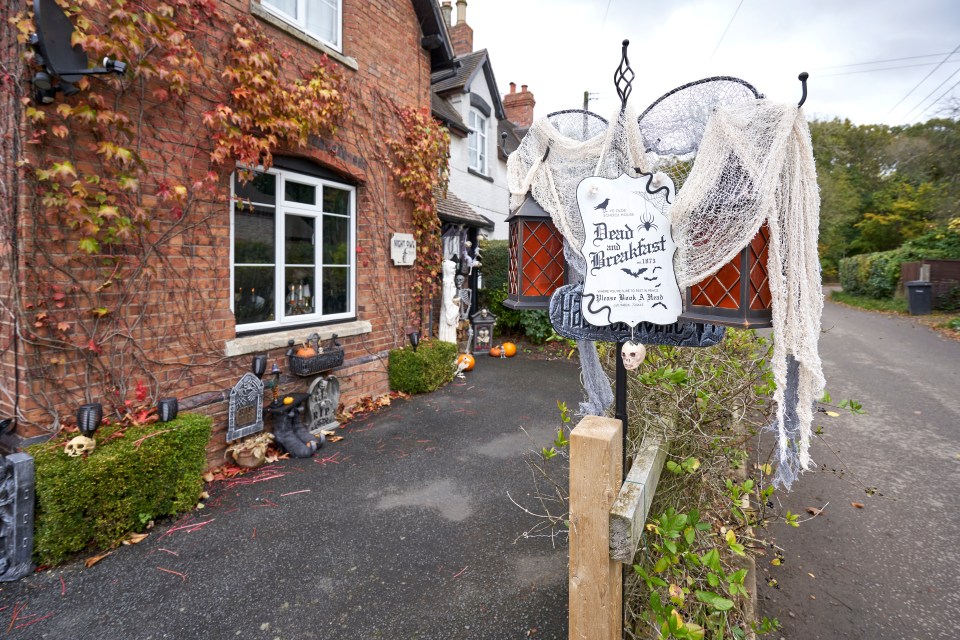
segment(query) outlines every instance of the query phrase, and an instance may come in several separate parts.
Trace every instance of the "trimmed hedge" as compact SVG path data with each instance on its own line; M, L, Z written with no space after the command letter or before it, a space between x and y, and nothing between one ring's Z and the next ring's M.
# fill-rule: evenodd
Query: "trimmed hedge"
M532 343L544 343L553 333L548 312L543 310L526 310L522 311L508 309L502 305L508 294L508 265L509 261L508 244L506 240L493 240L482 243L482 268L484 288L480 293L480 305L487 307L496 318L495 333L501 336L506 329L524 334Z
M950 230L940 229L910 240L898 248L890 251L863 254L842 259L839 263L839 279L844 292L879 299L892 298L896 292L903 262L939 259L960 259L960 233Z
M389 382L391 389L407 393L414 394L434 391L452 380L456 369L454 362L458 350L456 344L438 340L423 340L415 352L412 347L408 346L390 351L388 368Z
M193 510L203 489L202 474L206 466L206 448L211 434L212 418L195 414L182 414L172 421L128 428L122 437L109 439L118 430L116 425L103 426L96 432L97 448L86 457L71 458L62 451L66 442L78 434L69 434L29 448L36 464L36 498L34 556L38 565L54 565L89 547L101 549L113 546L127 533L143 530L151 519Z

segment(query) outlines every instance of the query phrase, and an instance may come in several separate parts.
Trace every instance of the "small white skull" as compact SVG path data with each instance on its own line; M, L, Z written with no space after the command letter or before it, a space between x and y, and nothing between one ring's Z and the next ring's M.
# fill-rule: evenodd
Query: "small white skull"
M80 435L70 440L65 446L65 453L69 456L74 457L78 457L86 453L89 453L93 451L96 445L95 439Z
M621 352L624 365L627 370L633 370L639 367L644 360L646 351L644 345L635 343L631 341L626 341L623 346Z

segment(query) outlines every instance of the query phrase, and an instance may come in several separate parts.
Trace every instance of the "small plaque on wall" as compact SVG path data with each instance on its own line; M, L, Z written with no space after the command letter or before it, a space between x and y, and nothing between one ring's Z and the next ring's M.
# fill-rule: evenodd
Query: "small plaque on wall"
M416 254L416 243L412 234L398 233L394 233L391 237L391 248L390 246L391 257L395 266L413 266Z

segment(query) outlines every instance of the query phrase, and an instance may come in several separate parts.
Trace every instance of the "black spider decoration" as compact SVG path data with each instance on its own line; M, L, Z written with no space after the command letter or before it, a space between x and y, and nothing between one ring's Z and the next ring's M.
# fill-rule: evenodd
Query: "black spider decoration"
M641 217L641 225L646 231L650 231L652 227L652 229L659 231L658 226L654 222L655 219L653 213L649 212L645 212Z

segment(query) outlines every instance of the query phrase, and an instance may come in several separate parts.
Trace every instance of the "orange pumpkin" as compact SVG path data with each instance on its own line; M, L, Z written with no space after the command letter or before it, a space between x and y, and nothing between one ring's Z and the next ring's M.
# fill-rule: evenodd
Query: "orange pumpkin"
M463 370L468 371L472 370L475 365L475 359L472 355L467 353L464 353L457 356L456 363L458 366L462 363L466 363L466 364Z
M500 357L501 355L501 351L502 351L500 346L493 346L489 351L489 355L492 357Z
M511 342L505 342L502 346L503 353L507 357L511 357L515 356L517 352L517 348L515 344Z
M317 350L308 344L305 344L295 351L295 356L302 358L308 358L317 355Z

